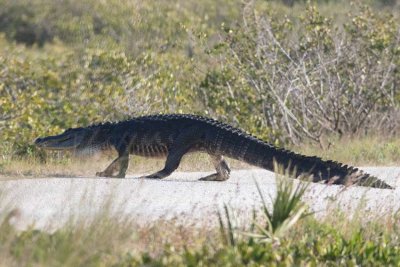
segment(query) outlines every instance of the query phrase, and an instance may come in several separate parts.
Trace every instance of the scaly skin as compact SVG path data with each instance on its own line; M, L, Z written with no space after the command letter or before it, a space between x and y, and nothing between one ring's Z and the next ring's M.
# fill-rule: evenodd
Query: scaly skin
M103 172L98 172L96 176L124 178L128 167L130 154L148 157L166 157L165 167L161 170L145 177L159 179L169 176L178 167L183 156L188 153L201 151L208 153L212 158L217 172L200 180L223 181L229 179L230 169L223 156L233 158L274 172L276 163L289 174L297 178L309 178L314 182L324 182L329 184L358 185L380 188L392 188L391 186L380 180L355 168L332 161L325 161L320 158L301 155L287 150L276 147L227 124L209 118L193 115L185 115L172 114L168 115L154 115L134 118L130 120L113 123L106 123L80 128L68 129L62 134L38 139L34 142L37 146L45 149L70 150L82 151L89 150L100 150L114 147L118 153L118 157Z

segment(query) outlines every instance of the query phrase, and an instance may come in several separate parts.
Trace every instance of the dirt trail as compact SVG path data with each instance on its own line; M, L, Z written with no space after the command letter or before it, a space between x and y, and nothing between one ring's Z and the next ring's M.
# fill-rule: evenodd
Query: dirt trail
M111 203L110 212L115 216L127 215L132 216L139 222L147 223L162 218L177 218L178 222L185 223L216 223L216 213L225 203L238 213L240 218L247 219L253 208L260 205L260 199L254 181L258 182L267 200L275 195L275 175L271 172L258 169L233 171L231 179L225 182L202 182L197 179L210 173L194 172L186 173L178 172L163 180L146 180L129 177L125 179L81 178L41 178L0 181L0 215L6 209L16 209L12 223L22 230L33 222L36 227L42 229L58 227L64 224L72 216L76 218L91 218L97 213ZM304 200L318 216L323 216L332 208L339 208L350 213L355 209L363 209L367 215L381 215L398 210L400 206L400 193L398 188L392 190L374 189L354 186L343 190L343 186L311 184ZM367 167L362 169L380 178L390 184L396 186L400 183L400 167Z

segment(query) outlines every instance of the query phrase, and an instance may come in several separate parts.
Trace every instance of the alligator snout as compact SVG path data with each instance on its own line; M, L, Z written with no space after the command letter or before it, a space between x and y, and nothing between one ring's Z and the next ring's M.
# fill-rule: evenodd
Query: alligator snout
M37 138L34 142L35 145L40 146L40 145L43 141L44 138L39 138L41 137Z

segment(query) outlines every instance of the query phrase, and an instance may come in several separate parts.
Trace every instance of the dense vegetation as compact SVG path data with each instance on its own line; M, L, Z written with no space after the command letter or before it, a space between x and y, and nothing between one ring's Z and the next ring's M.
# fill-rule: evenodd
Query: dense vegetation
M56 133L65 128L107 120L117 120L144 113L173 112L186 112L208 114L234 124L277 144L298 143L303 140L321 143L324 137L374 133L376 129L389 134L398 130L400 43L400 25L396 8L387 9L382 2L373 2L369 6L337 1L321 3L319 8L314 5L302 3L289 8L276 2L260 1L201 1L100 1L0 0L0 67L0 134L2 155L26 154L32 152L31 141L39 135Z

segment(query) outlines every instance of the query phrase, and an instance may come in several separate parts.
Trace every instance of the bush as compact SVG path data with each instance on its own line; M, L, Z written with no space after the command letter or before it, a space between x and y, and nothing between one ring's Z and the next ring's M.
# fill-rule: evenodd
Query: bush
M46 42L50 42L53 40L54 36L50 25L47 25L45 20L39 22L34 20L37 14L30 6L17 3L12 3L8 1L0 1L0 6L2 6L0 13L0 32L4 32L9 40L13 40L18 43L22 43L31 46L36 44L41 48Z
M378 128L390 133L397 129L399 64L399 24L395 13L379 12L375 8L359 7L343 21L330 18L311 5L305 11L298 7L287 18L284 14L287 9L265 1L254 1L242 6L239 1L206 1L201 4L190 1L168 2L114 1L52 1L0 0L0 28L7 40L0 36L0 43L4 48L0 53L0 132L4 146L15 148L23 154L33 149L28 145L39 135L56 133L66 128L107 120L115 120L146 113L186 112L207 115L229 122L277 145L312 140L320 143L324 136L369 133ZM33 47L17 46L14 42L22 42Z
M336 134L340 136L371 132L378 129L389 133L398 127L397 119L399 94L398 89L400 53L399 54L400 25L392 15L374 13L369 7L362 7L354 13L349 15L349 21L338 26L330 19L321 15L315 6L308 6L306 13L297 21L287 18L278 19L272 14L264 16L250 14L246 19L247 24L228 31L222 44L218 45L218 52L224 47L220 56L224 72L230 72L237 80L246 81L246 86L224 83L234 92L242 92L244 88L252 93L246 95L254 99L252 108L263 116L263 123L275 133L280 133L284 139L294 143L307 139L321 143L322 136Z
M131 69L134 63L129 61L124 54L116 51L110 52L88 50L79 55L66 54L60 55L47 55L37 58L0 57L0 65L3 69L0 78L1 83L0 98L0 116L2 130L0 134L3 142L12 144L23 153L29 143L41 134L51 134L72 126L85 125L94 122L122 118L127 109L127 105L124 97L126 88L131 86L136 81ZM19 54L18 49L8 52Z

